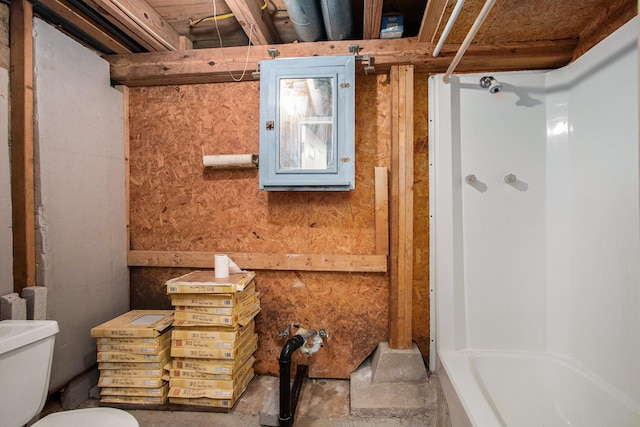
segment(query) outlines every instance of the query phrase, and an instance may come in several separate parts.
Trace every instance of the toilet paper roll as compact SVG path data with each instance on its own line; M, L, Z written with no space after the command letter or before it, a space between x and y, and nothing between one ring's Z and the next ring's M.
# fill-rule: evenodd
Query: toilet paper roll
M232 274L236 274L245 272L243 271L245 270L241 270L234 261L229 258L228 260L229 262L229 272Z
M229 278L229 258L224 254L215 254L215 261L214 272L215 278Z

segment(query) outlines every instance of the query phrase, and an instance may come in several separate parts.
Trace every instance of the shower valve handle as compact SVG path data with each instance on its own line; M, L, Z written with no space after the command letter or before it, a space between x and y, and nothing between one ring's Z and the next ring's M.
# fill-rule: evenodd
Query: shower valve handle
M516 182L517 180L517 178L515 174L509 174L504 177L504 182L508 184L512 184Z

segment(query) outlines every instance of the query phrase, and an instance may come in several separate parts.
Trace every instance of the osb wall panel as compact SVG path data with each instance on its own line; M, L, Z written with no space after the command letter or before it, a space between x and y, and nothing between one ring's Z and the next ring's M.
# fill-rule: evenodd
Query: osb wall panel
M130 94L130 192L131 249L170 251L207 251L226 252L375 254L374 193L374 167L389 165L389 85L386 76L358 76L356 91L356 190L349 192L266 192L258 190L258 170L209 170L202 167L202 154L258 153L259 86L258 82L132 88ZM309 328L324 328L331 334L326 347L310 361L310 376L345 379L388 336L388 276L383 274L312 273L275 271L258 271L256 282L262 297L263 311L256 320L260 340L255 370L259 374L277 374L277 358L283 344L276 334L291 321ZM165 294L164 281L185 273L182 269L133 268L131 276L132 308L166 308L169 301Z
M413 224L414 236L413 292L412 307L412 328L413 338L427 361L430 341L429 328L430 311L429 306L429 192L428 147L428 74L420 73L414 75L414 220Z
M351 192L310 193L290 192L267 192L258 190L258 170L215 170L202 168L202 154L258 153L259 147L259 104L258 83L151 87L131 89L131 142L130 153L131 175L131 248L136 249L285 253L321 253L372 254L375 249L373 195L374 167L388 165L388 148L379 146L379 136L369 138L368 131L356 131L357 145L356 190ZM358 102L358 115L366 118L375 117L376 98ZM376 79L368 76L361 85L376 85ZM372 121L366 120L360 125L370 126Z
M322 349L309 359L297 351L293 363L309 365L309 375L318 378L348 378L350 374L373 350L379 343L387 340L388 328L388 288L385 274L367 274L259 271L256 274L256 289L261 295L262 310L255 319L259 342L256 358L255 369L257 373L277 376L279 372L278 360L282 347L288 338L281 338L277 335L292 323L308 329L325 329L329 335ZM171 300L166 294L165 282L170 279L188 273L189 269L157 268L131 268L131 308L144 309L171 309Z
M495 4L474 39L474 43L495 43L574 39L581 35L582 31L592 23L607 15L612 8L626 7L630 3L636 8L633 0L583 0L579 2L580 7L576 7L576 2L562 2L547 0L499 0ZM484 5L486 0L467 0L450 32L447 42L452 43L462 43ZM454 7L455 3L450 1L437 34L439 38ZM562 19L562 24L549 26L549 22L557 22Z

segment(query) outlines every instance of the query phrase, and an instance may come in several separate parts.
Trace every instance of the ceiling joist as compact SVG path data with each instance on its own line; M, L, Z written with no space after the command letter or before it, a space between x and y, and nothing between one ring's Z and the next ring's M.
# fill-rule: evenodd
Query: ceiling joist
M426 6L422 21L417 40L419 42L423 42L434 43L436 35L445 12L449 0L429 0Z
M250 37L253 44L261 45L281 43L281 39L273 22L269 13L264 12L262 6L255 1L239 0L225 0L230 9L248 37Z
M364 10L363 33L363 39L376 39L380 37L383 4L383 0L364 0Z
M63 20L73 25L104 46L117 54L134 53L128 46L110 33L106 31L93 20L88 17L65 0L38 0L38 3Z
M179 34L160 14L144 0L85 0L86 3L104 16L147 50L154 52L179 50L180 46Z

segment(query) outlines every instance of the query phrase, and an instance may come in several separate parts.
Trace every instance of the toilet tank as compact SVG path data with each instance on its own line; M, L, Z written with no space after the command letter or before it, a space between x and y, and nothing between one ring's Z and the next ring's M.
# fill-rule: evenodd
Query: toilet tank
M5 320L0 322L0 415L3 427L16 427L23 426L42 410L47 398L55 335L59 330L57 322L44 320Z

